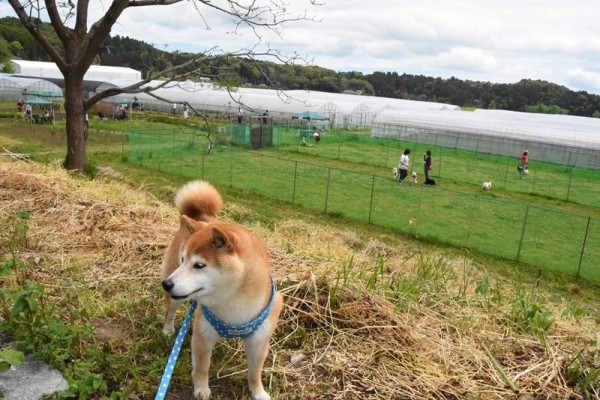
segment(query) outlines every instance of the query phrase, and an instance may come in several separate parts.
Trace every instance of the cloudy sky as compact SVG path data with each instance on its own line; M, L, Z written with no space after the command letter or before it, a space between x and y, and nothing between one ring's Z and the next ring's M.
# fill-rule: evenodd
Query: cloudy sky
M279 35L259 29L260 41L255 33L247 29L235 30L230 18L204 6L196 8L191 0L174 5L127 9L111 33L145 41L159 48L195 52L204 52L215 47L222 51L233 51L258 45L255 49L262 50L269 46L290 55L296 53L308 59L315 65L339 71L392 71L430 76L507 83L516 82L524 78L546 80L579 90L600 94L600 24L598 20L600 5L596 0L555 1L519 0L490 1L486 0L323 0L322 5L312 6L308 0L285 0L292 4L292 16L306 11L313 21L307 20L286 23ZM92 1L91 23L100 17L110 1ZM0 16L15 15L5 1L0 1ZM213 4L224 4L224 0L213 0Z

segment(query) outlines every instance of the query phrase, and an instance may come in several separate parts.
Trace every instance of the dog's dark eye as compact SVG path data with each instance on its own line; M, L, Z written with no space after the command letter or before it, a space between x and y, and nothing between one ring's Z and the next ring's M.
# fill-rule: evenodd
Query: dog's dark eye
M193 268L196 269L201 269L207 266L206 265L206 264L198 262L196 262L195 264L194 262Z

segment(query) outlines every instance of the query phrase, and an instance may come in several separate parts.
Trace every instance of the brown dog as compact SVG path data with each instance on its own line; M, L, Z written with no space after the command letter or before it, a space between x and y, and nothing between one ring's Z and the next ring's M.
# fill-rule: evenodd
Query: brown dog
M171 335L174 331L174 314L179 304L195 298L201 307L196 313L193 325L192 346L192 374L195 398L205 400L209 398L208 374L212 349L220 338L241 337L245 342L248 365L248 385L254 400L268 400L271 396L264 390L261 380L262 368L268 353L269 341L276 327L283 303L281 294L277 293L270 272L270 264L266 248L260 239L240 225L221 222L214 219L222 206L222 198L216 189L207 182L195 181L187 184L176 194L175 203L181 215L180 228L168 249L160 269L163 287L167 294L167 310L163 332Z

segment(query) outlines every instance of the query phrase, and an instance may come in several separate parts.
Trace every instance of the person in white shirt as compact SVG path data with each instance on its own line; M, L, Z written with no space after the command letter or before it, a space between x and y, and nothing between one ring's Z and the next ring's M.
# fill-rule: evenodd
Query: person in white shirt
M408 173L409 164L410 160L409 159L410 149L405 149L402 155L401 155L398 167L399 173L399 183L402 184L404 179L407 177Z

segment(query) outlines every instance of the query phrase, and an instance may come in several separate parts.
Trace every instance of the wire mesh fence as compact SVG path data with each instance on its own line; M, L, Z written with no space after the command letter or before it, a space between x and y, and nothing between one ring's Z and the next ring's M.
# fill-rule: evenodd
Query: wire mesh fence
M411 149L411 169L419 173L423 173L423 154L429 149L433 155L433 166L432 175L443 180L480 186L485 181L492 181L496 187L515 192L534 194L541 197L567 201L600 208L600 172L596 170L536 161L535 152L529 149L529 173L523 180L519 179L517 168L523 149L517 150L512 154L496 152L484 153L463 150L459 147L440 147L414 141L402 141L334 132L326 132L321 135L321 140L318 145L306 146L298 137L302 136L302 131L281 127L274 135L278 135L277 145L279 149L286 149L301 153L306 153L320 157L385 168L390 169L398 164L399 158L404 149ZM492 149L493 143L489 143L485 146L480 144L480 148Z
M182 141L180 133L151 133L147 132L128 132L130 147L126 159L144 166L193 179L205 179L214 183L252 192L317 211L375 224L431 241L467 248L506 259L520 261L551 271L558 271L594 281L600 281L600 218L499 199L488 193L474 194L421 185L411 186L409 182L400 185L390 176L329 167L253 151L240 150L230 146L212 146L212 151L207 155L207 142L189 134ZM545 180L555 180L552 170L536 171L537 178L528 177L527 184L543 186ZM573 183L572 170L563 168L563 181L559 185L570 187L571 195L577 191L577 184ZM386 163L383 156L387 150L382 146L383 153L367 157L373 164ZM329 149L319 143L317 151L335 153L333 144ZM469 179L482 179L475 171L470 171ZM447 156L443 159L449 164L453 161ZM502 176L504 167L497 172ZM455 171L460 167L454 166L450 169Z

